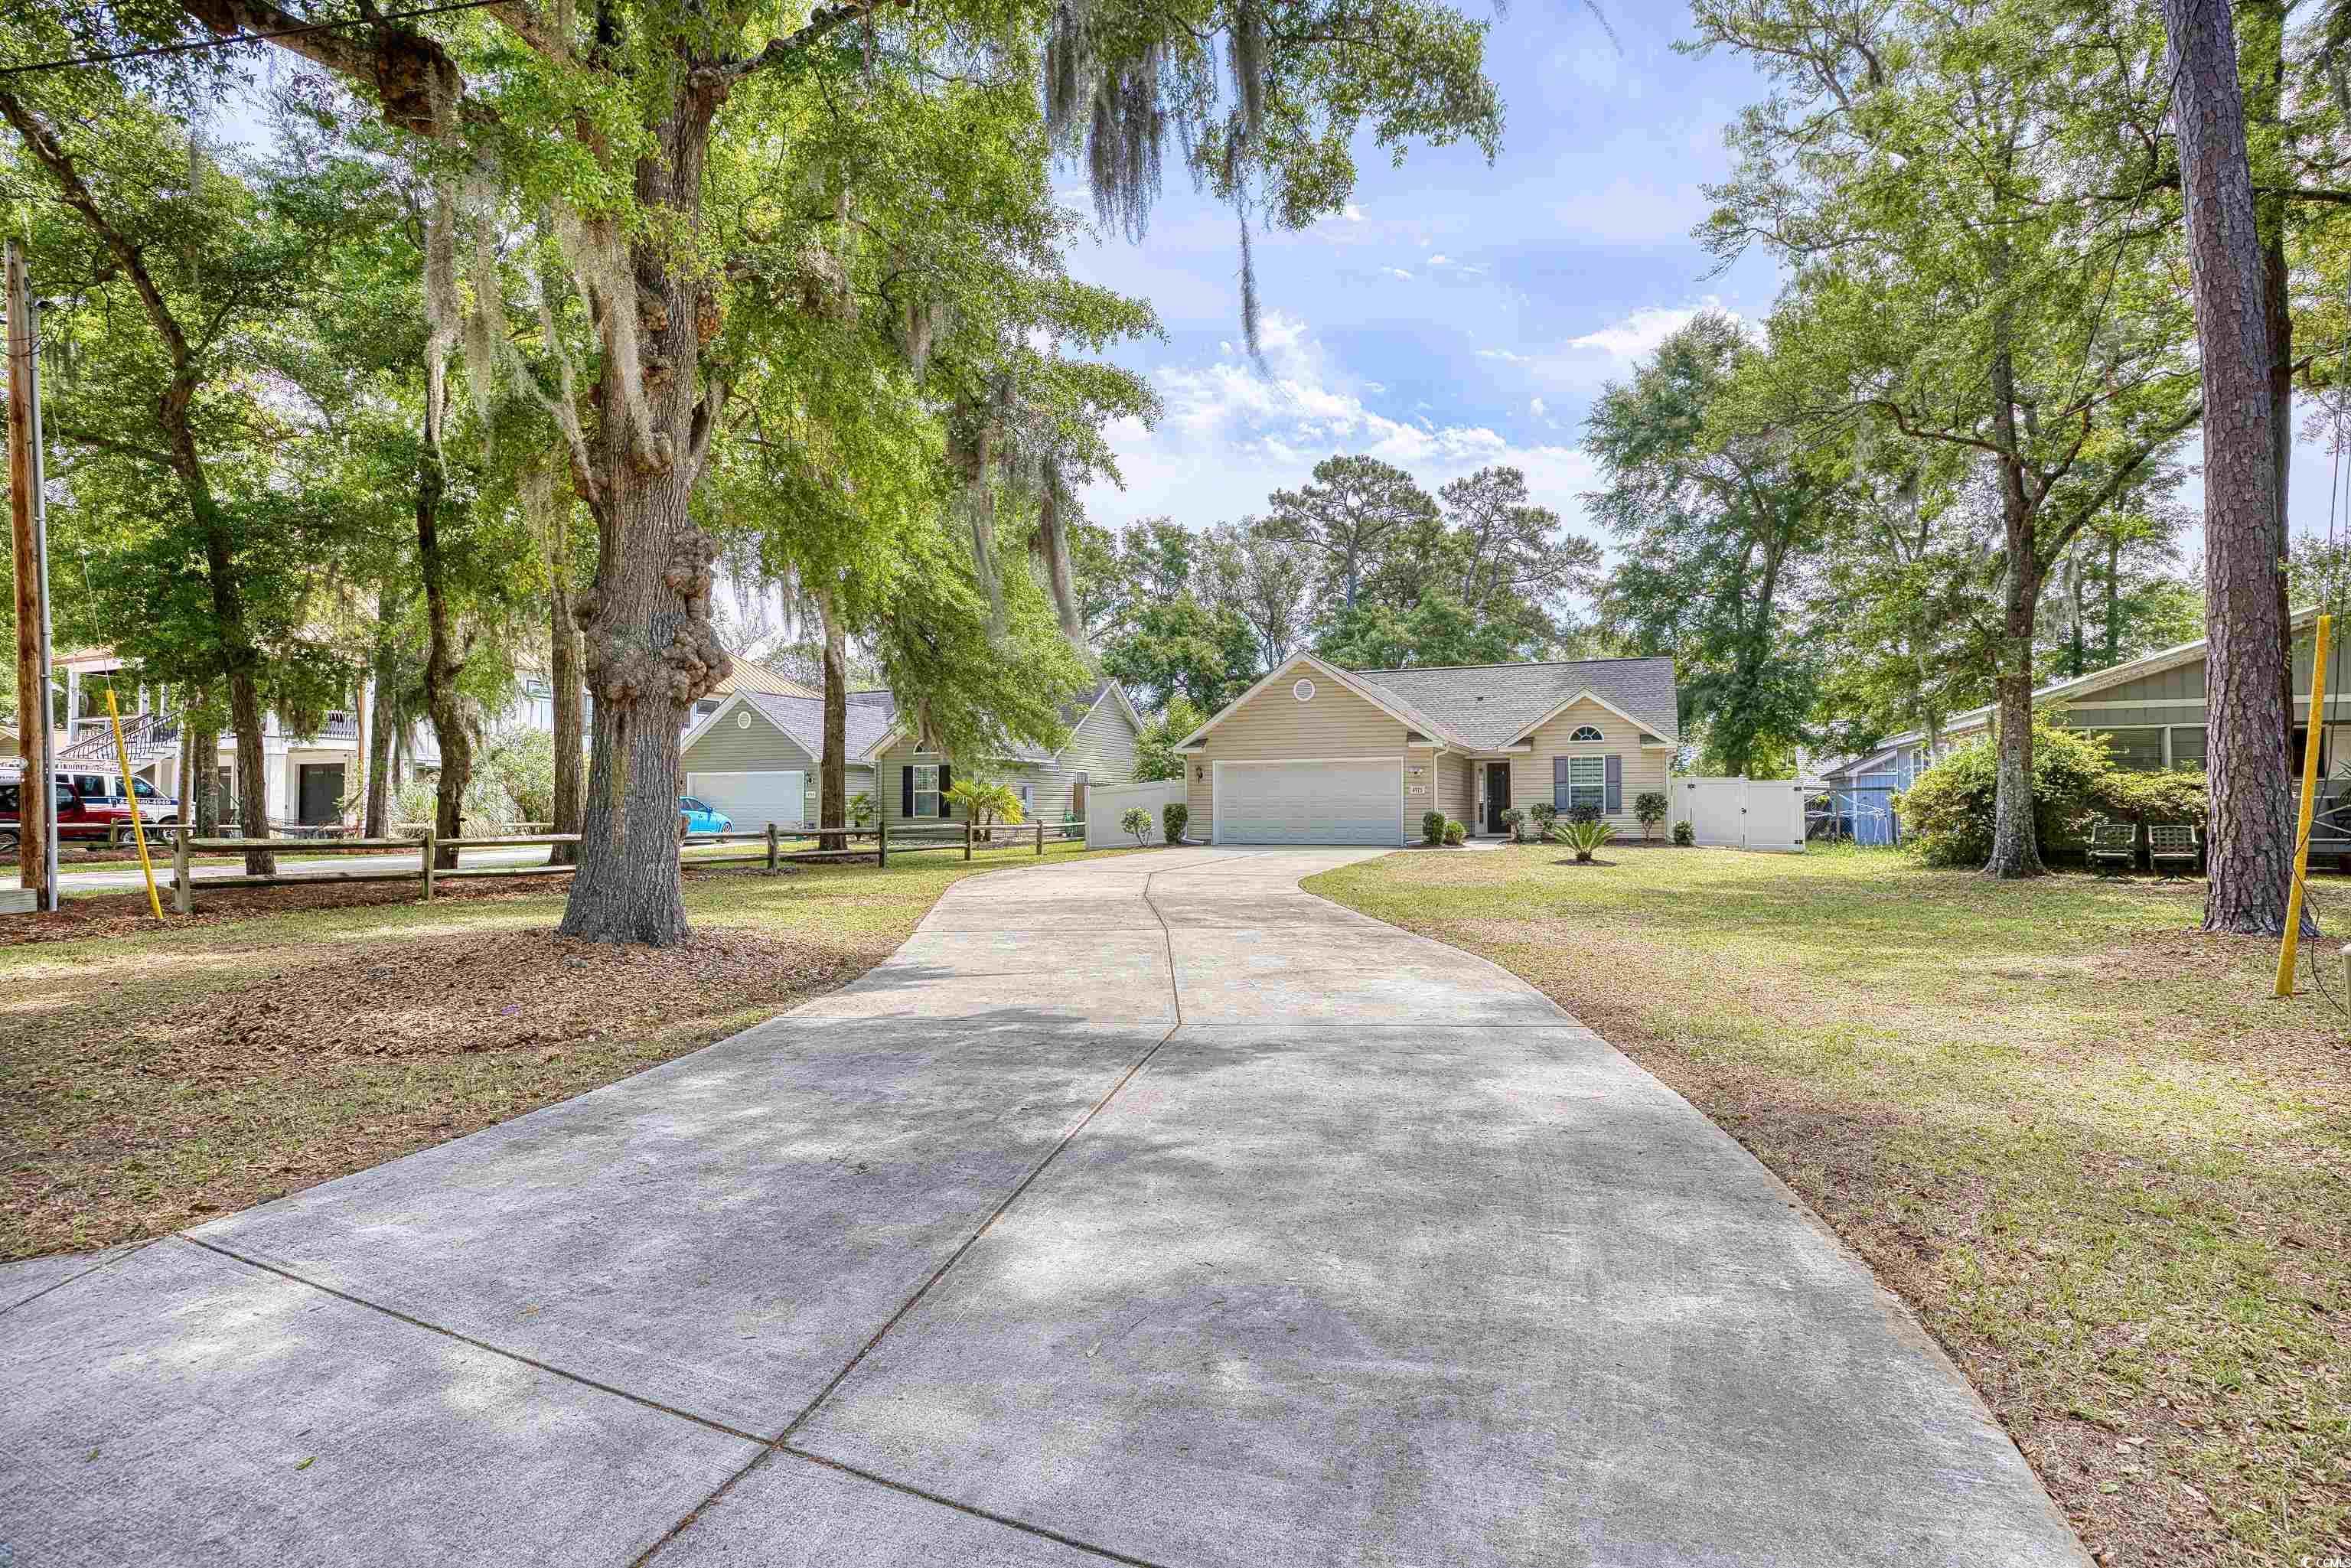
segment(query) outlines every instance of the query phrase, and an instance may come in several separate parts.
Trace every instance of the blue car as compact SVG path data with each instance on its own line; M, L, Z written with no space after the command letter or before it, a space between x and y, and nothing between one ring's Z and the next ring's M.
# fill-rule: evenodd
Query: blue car
M683 822L684 834L687 838L733 831L734 825L731 820L695 797L683 795L678 798L677 806Z

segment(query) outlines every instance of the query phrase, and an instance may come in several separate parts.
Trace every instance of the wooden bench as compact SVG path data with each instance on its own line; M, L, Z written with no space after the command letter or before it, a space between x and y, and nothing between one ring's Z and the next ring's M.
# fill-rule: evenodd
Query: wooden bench
M2148 829L2150 862L2152 869L2161 873L2171 867L2174 874L2194 875L2199 870L2202 852L2199 830L2191 824L2150 824Z
M2105 864L2118 863L2126 873L2136 868L2137 861L2137 827L2136 823L2101 820L2092 828L2085 849L2085 858L2093 871Z

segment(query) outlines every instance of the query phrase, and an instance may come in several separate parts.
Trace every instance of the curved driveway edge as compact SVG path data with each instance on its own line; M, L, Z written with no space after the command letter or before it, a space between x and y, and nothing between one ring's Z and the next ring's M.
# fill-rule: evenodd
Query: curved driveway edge
M893 958L852 986L718 1045L570 1102L150 1246L0 1312L0 1540L26 1563L139 1560L823 1564L2081 1564L2087 1560L2011 1441L1910 1319L1735 1141L1528 986L1486 962L1303 894L1300 875L1383 852L1178 849L987 874L955 883Z

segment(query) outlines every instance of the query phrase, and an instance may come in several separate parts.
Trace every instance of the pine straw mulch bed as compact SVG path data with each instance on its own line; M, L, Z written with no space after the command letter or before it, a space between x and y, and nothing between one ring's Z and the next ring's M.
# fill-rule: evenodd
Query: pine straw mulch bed
M1967 878L1887 883L1916 922L1905 930L1839 913L1791 866L1786 896L1812 913L1785 925L1724 932L1690 915L1707 885L1625 881L1566 916L1544 906L1560 883L1497 882L1478 907L1416 920L1410 904L1351 867L1373 911L1491 958L1533 982L1719 1124L1791 1186L1917 1312L2006 1426L2100 1563L2117 1568L2295 1568L2351 1560L2351 1064L2336 936L2305 952L2303 997L2289 1004L2267 997L2275 942L2194 930L2200 885L2125 891L2178 900L2175 927L2103 925L2091 878L2052 879L2049 937L2031 946L1944 922L1947 913L2013 896ZM1726 859L1727 874L1761 874Z
M477 932L246 949L200 993L143 1007L134 987L99 1002L0 1015L0 1078L11 1086L0 1119L7 1185L0 1197L0 1260L89 1249L155 1236L486 1127L682 1054L865 971L894 944L889 936L825 944L713 926L684 947L659 951L564 940L545 930Z

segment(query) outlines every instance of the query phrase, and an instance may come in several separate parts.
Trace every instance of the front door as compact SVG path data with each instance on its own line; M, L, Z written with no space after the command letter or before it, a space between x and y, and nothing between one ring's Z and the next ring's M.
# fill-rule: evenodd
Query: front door
M1487 779L1486 799L1487 804L1485 831L1499 834L1508 831L1502 813L1511 806L1509 762L1489 762L1485 765Z
M329 825L340 821L341 799L344 791L344 768L342 764L300 764L299 768L299 822L305 825Z

